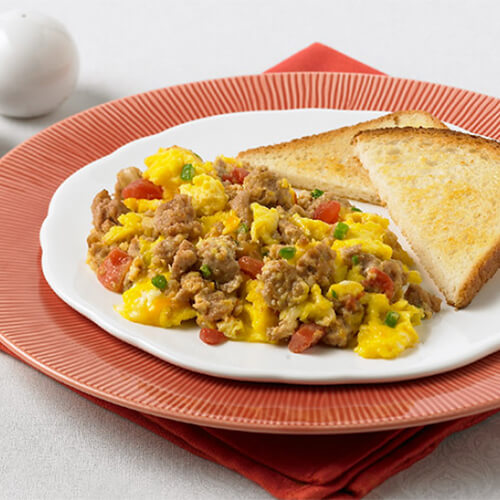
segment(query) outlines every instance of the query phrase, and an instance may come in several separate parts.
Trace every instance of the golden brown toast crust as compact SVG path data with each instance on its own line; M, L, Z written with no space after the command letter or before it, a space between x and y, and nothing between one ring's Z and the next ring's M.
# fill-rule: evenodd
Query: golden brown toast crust
M406 111L398 111L367 121L361 122L355 125L342 127L337 129L307 136L280 143L248 149L238 153L237 158L242 159L251 153L266 153L271 150L278 151L285 149L290 149L291 146L302 145L305 143L312 145L317 142L323 143L327 140L340 135L349 130L361 129L356 135L363 132L363 127L368 127L372 125L385 122L392 119L395 123L395 127L399 126L400 118L414 114L426 115L428 119L434 123L436 129L444 129L448 130L446 126L429 112L421 110L410 110ZM371 129L369 130L386 130L385 129ZM414 129L413 127L403 127L405 128Z
M451 145L462 144L466 144L474 146L478 145L489 148L495 154L500 154L500 142L492 139L487 139L478 135L468 134L448 129L438 128L427 128L401 127L400 128L380 129L373 129L360 131L352 138L352 143L356 144L358 138L368 139L374 137L379 137L390 133L393 138L403 138L414 135L426 136L435 139L449 140Z
M335 192L341 197L348 197L377 204L383 204L366 171L361 165L350 144L352 137L358 132L366 128L387 127L398 127L402 123L413 123L440 128L447 128L444 124L427 112L415 110L394 112L375 119L349 126L272 145L249 149L238 154L238 158L252 167L265 166L279 175L286 176L295 187L310 189L317 187Z
M485 254L483 258L476 263L465 282L455 303L449 305L454 305L457 309L462 308L467 306L482 287L489 279L493 277L500 266L500 236L495 245Z

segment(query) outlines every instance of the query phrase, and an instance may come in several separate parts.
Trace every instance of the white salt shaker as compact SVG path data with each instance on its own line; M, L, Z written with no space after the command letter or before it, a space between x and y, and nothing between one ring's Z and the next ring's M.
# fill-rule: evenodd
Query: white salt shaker
M76 83L79 64L76 46L66 28L59 21L40 13L21 10L16 10L0 14L0 114L13 117L33 117L45 114L55 109L72 93Z

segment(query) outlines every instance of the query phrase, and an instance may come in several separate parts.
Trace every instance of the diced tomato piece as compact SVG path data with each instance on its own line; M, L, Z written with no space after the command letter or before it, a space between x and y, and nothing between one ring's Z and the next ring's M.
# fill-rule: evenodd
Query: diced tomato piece
M111 291L121 293L123 289L123 282L132 262L132 257L118 248L114 248L108 255L101 264L97 272L97 276L102 285Z
M261 272L264 262L258 259L251 257L247 256L243 256L239 258L238 263L240 267L241 271L247 274L252 278L256 278L257 275Z
M346 301L345 302L345 307L348 311L353 312L357 309L359 303L359 299L364 295L364 292L362 292L356 296L350 295L348 297Z
M235 167L232 172L232 177L234 181L234 183L243 184L245 177L250 174L249 173L246 169L238 167Z
M245 177L250 174L249 173L246 169L239 167L235 167L230 174L222 175L222 179L230 182L234 184L243 184Z
M314 323L304 324L297 329L292 336L288 344L289 350L295 353L301 353L318 343L320 339L324 336L325 332L324 328Z
M122 195L123 199L130 198L149 199L147 200L156 199L163 199L163 191L162 187L156 185L150 181L146 179L137 179L131 183L122 190Z
M320 220L327 223L332 224L337 223L341 206L339 202L335 201L327 201L320 204L315 210L313 215L313 219Z
M227 339L223 333L215 329L205 328L200 329L200 339L207 344L212 345L217 345L223 342Z
M394 294L394 283L388 274L375 267L371 267L373 268L368 269L367 274L368 278L362 282L363 286L366 288L371 288L386 294L386 295L390 301Z
M356 297L352 296L348 296L350 297L346 300L345 305L346 309L350 312L353 312L356 308L357 302Z

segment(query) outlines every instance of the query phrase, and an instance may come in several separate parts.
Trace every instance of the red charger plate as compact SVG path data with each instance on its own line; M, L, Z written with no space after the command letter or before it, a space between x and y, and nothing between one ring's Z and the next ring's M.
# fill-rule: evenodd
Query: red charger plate
M461 417L500 407L500 351L459 370L422 379L397 383L335 386L300 386L232 381L198 374L171 365L114 338L62 302L47 285L41 273L38 234L53 192L64 179L78 169L129 142L190 120L223 113L271 109L318 108L372 110L425 109L441 119L476 133L500 139L500 99L436 84L376 75L332 73L284 73L239 77L192 83L153 91L110 102L66 119L43 131L13 150L0 161L0 198L2 202L2 234L0 241L0 341L30 365L59 381L105 400L149 414L202 425L249 431L280 433L335 433L362 432L420 425Z

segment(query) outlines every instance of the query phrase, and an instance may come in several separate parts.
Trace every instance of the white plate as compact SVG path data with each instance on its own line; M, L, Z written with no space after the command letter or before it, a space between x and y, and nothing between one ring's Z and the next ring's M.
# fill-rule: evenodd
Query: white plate
M95 194L103 188L112 190L117 172L124 167L134 165L144 169L143 159L162 147L177 145L192 149L206 159L213 159L220 154L232 156L245 149L264 144L268 144L348 125L380 116L381 112L304 109L289 111L265 111L229 114L189 122L128 144L78 171L63 182L52 198L47 216L41 228L42 268L49 285L64 301L116 337L176 365L199 372L227 378L258 381L272 381L311 384L396 381L435 374L463 366L500 349L500 274L489 281L465 310L456 311L445 304L441 312L417 328L422 343L395 360L363 359L352 351L318 346L303 354L293 354L284 346L239 342L227 342L218 346L208 346L198 339L199 329L194 325L182 328L164 329L133 323L122 318L112 307L121 302L121 296L104 289L86 263L86 239L91 227L90 205ZM356 202L365 211L371 211L389 217L384 208ZM441 296L421 267L417 267L424 277L424 286ZM400 233L391 223L406 250L409 246Z

